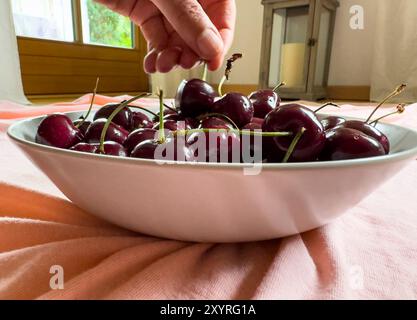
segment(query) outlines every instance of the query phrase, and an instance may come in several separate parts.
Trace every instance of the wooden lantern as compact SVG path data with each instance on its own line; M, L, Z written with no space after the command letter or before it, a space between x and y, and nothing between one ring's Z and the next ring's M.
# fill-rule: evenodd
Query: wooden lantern
M265 88L273 88L281 82L286 82L285 86L279 89L280 94L283 98L292 99L319 100L326 97L326 91L328 80L330 60L336 11L339 4L337 0L263 0L264 12L263 35L260 74L260 87Z

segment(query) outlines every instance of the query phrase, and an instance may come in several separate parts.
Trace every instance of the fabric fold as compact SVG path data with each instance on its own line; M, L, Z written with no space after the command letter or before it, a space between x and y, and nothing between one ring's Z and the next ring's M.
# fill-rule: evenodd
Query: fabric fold
M417 195L417 163L415 162L343 216L322 228L286 238L260 242L232 244L204 244L180 242L137 234L114 226L76 207L16 148L6 136L5 131L9 125L18 119L54 112L85 110L90 103L91 95L86 95L71 103L63 103L41 107L25 107L6 102L0 104L0 299L355 299L417 299L417 214L415 206ZM417 129L417 108L410 106L404 115L392 117L388 120ZM329 112L365 118L371 112L372 106L347 106ZM63 269L64 289L57 289L49 286L56 265ZM95 102L96 106L123 100L127 97L110 98L99 96ZM157 109L157 101L147 98L138 103ZM386 113L386 108L379 112Z

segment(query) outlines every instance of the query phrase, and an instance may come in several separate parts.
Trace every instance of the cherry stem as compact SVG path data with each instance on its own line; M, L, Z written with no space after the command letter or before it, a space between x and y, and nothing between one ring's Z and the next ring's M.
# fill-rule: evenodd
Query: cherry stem
M369 123L371 125L377 125L379 121L390 116L397 114L401 114L405 112L405 110L406 104L400 104L396 107L396 111L389 113L376 119Z
M166 138L165 139L164 124L164 100L164 94L162 89L160 89L158 95L160 104L159 121L159 132L158 143L161 144L165 142Z
M168 109L177 113L179 112L174 108L165 103L164 102L164 107Z
M225 129L189 129L187 130L180 130L174 131L175 136L176 135L186 135L194 133L225 133L223 132L230 133L236 133L242 135L258 136L267 137L284 137L291 136L294 134L291 132L262 132L245 130Z
M135 109L137 109L147 112L155 117L159 117L159 115L154 112L151 111L146 108L138 106L132 105L131 105L127 107ZM151 96L151 95L149 92L145 97Z
M226 76L223 76L218 86L218 92L220 97L224 96L223 95L222 88L224 84L227 80Z
M235 129L239 130L239 128L235 122L229 117L223 114L217 113L207 113L209 114L205 114L197 118L197 120L201 120L200 121L206 117L219 117L223 118L229 122Z
M97 76L96 83L93 93L90 105L88 110L86 114L86 115L81 117L82 121L75 126L78 128L79 128L83 125L90 114L93 106L95 97L97 92L99 81L100 78L98 77Z
M244 56L240 53L234 53L231 58L228 59L226 63L226 67L224 75L221 80L219 84L218 89L219 96L223 96L222 88L225 82L229 80L229 78L233 65L233 63L237 60L242 58Z
M204 62L203 70L202 79L205 82L207 82L208 70L208 66L207 62Z
M103 128L101 133L99 150L103 155L105 152L104 147L105 137L110 124L114 118L123 108L127 106L131 103L141 98L146 97L151 95L148 93L143 93L141 94L121 103L111 114L107 120ZM146 111L153 113L152 112L142 107L135 106L131 106L131 107L140 109Z
M329 106L333 106L338 108L342 108L340 106L334 103L330 102L329 103L325 103L325 104L321 106L313 112L315 113L315 114L327 107Z
M282 82L280 83L271 90L276 93L277 93L278 89L286 85L286 83L284 82Z
M400 94L404 91L407 86L406 84L400 84L396 89L380 102L377 106L372 112L365 122L365 123L369 123L369 122L380 107L385 104L388 100Z
M299 141L306 130L304 127L297 133L290 145L282 162L283 163L287 163L289 159L293 153Z

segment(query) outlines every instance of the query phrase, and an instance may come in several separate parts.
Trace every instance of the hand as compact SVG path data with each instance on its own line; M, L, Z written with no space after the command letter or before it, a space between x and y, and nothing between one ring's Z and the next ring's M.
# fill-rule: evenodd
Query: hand
M231 45L233 39L236 16L236 9L234 0L96 0L113 10L128 17L140 27L148 44L148 53L145 58L144 65L145 72L152 73L157 71L165 73L171 70L178 65L189 70L201 61L206 61L210 70L217 70L223 62L224 57Z

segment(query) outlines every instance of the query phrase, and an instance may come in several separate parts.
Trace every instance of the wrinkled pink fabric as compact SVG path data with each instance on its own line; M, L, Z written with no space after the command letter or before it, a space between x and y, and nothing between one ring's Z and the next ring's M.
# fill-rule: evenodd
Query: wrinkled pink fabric
M102 221L75 207L10 141L5 134L8 125L17 119L56 111L85 110L91 97L87 95L72 103L41 107L25 107L6 102L0 103L0 298L7 299L213 299L396 299L417 299L417 161L412 164L357 206L329 225L303 234L270 241L238 244L194 244L154 238L126 231ZM58 264L64 268L64 290L50 289L50 267ZM389 120L408 126L417 128L417 105L408 108L407 113ZM326 111L364 117L370 113L370 107L343 106L342 110ZM125 97L111 98L98 96L97 104L121 100ZM141 103L150 106L155 101L147 100Z

